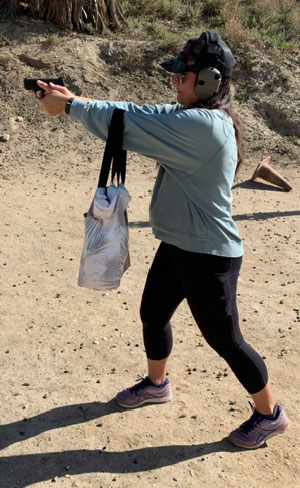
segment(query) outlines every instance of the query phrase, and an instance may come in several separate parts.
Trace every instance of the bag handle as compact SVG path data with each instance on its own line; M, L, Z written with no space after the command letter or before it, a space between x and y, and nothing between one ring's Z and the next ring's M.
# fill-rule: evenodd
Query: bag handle
M112 176L111 181L113 182L115 176L117 176L117 181L119 186L120 177L123 184L125 184L127 151L122 149L123 141L123 128L124 130L123 118L124 110L119 108L115 108L111 120L106 143L98 183L98 187L106 188L110 169L112 162Z

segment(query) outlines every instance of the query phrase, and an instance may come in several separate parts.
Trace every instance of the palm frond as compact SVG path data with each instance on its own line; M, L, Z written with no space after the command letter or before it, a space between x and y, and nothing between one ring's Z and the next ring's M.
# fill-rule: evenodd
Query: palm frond
M124 22L124 17L121 5L120 0L27 0L27 4L29 8L30 15L36 18L52 22L64 28L71 29L84 30L84 26L89 24L98 32L102 33L106 27L114 31L120 28ZM1 16L15 16L19 4L24 5L25 1L21 2L17 0L2 0L3 6L0 7L1 11Z

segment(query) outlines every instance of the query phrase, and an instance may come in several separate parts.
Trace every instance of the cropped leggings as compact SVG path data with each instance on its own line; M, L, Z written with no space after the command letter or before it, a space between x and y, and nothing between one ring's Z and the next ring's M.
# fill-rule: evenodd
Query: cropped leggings
M171 245L161 242L148 275L143 294L140 313L143 326L143 335L147 358L154 360L160 360L169 356L172 349L172 334L170 320L176 309L185 297L187 301L192 314L203 336L207 342L228 364L240 382L250 394L256 393L264 388L268 380L268 375L265 363L261 357L244 339L240 330L236 300L236 293L238 277L242 258L231 258L185 251Z

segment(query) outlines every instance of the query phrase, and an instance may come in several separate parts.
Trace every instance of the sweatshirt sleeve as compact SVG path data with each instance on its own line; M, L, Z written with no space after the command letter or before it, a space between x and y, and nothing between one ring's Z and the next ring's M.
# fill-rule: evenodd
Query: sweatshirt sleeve
M111 102L94 100L90 102L83 102L75 99L71 106L71 117L75 120L81 121L88 131L105 141L107 137L111 118L115 108L125 109L124 120L123 149L139 153L157 161L166 169L170 168L182 171L189 174L195 172L210 159L220 148L220 141L215 140L211 115L210 111L196 109L182 110L180 105L146 105L140 106L126 102Z

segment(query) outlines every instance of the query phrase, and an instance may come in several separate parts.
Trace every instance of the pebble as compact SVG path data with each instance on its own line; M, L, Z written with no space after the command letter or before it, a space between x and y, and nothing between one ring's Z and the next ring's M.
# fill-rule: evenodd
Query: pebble
M10 139L10 134L6 133L4 133L1 137L0 141L1 140L3 142L8 142Z

